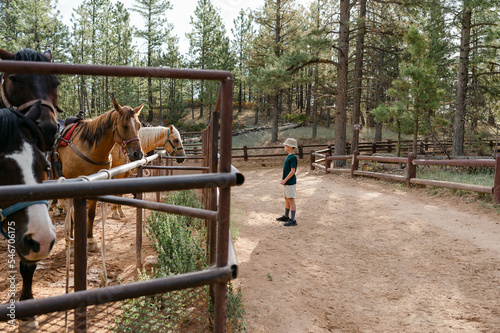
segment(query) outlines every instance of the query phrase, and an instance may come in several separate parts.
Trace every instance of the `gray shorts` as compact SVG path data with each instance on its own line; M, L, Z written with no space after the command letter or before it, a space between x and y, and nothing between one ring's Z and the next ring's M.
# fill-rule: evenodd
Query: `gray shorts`
M295 198L296 190L296 184L292 185L284 185L284 192L285 198Z

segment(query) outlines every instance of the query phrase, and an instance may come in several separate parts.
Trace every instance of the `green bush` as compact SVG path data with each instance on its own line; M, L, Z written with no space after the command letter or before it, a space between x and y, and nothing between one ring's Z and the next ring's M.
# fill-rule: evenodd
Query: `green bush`
M149 276L145 271L139 271L139 279L144 280L201 270L207 266L205 243L206 230L204 221L196 218L159 212L152 212L144 230L158 255L158 263ZM205 308L209 300L207 288L201 290L195 288L182 290L124 301L121 306L122 314L116 320L115 332L125 332L156 331L160 332L183 331L183 327L194 315L196 307ZM228 298L228 320L229 332L245 332L244 310L241 289L234 293L231 282L229 283ZM202 208L200 199L193 190L170 192L164 203L196 208ZM209 311L213 312L213 307L209 305Z
M205 252L203 246L204 224L201 220L186 216L168 214L156 211L152 212L145 229L149 239L158 255L157 276L166 276L191 272L198 270L205 265ZM197 208L201 208L201 203L194 191L178 191L170 194L167 198L166 203L183 206L189 206Z

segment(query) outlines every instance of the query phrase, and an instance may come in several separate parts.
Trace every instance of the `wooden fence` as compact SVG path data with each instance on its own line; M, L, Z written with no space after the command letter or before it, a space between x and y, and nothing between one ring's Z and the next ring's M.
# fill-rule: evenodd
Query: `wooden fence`
M288 155L283 150L283 146L249 147L246 145L240 148L232 148L233 153L232 158L243 158L246 162L250 158L275 157ZM398 145L397 141L389 140L374 142L359 142L357 151L360 153L370 154L383 153L394 153ZM439 143L435 143L427 139L418 140L418 153L423 155L432 154L445 155L450 153L452 143L450 139ZM312 144L310 145L298 145L298 158L303 159L305 155L310 155L314 148L319 149L327 149L333 153L334 144ZM403 140L400 145L400 151L410 153L412 150L412 140ZM499 148L495 140L488 139L482 141L484 145L488 146L492 149L500 152ZM347 154L351 154L351 146L349 142L347 144ZM265 151L273 151L268 153Z
M403 182L409 187L413 184L429 185L477 192L493 194L494 202L500 205L500 154L497 154L495 159L467 159L435 160L417 159L414 153L408 154L408 158L400 157L372 156L360 155L358 150L351 155L331 156L331 150L326 149L324 150L310 153L310 169L315 171L315 168L323 169L325 173L334 172L350 173L351 178L357 175L387 179ZM460 183L416 178L416 169L418 165L437 166L481 167L489 167L495 170L493 187L487 186ZM406 175L401 175L378 172L358 170L360 160L364 160L376 162L388 163L407 164ZM352 160L350 169L344 168L331 168L331 161L335 160Z

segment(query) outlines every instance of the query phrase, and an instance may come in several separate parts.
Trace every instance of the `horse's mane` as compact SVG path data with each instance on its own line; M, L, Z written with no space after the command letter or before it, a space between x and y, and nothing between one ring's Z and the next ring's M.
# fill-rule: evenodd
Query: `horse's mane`
M154 127L141 127L139 132L139 136L141 141L141 145L144 151L148 150L150 151L156 148L158 141L166 136L168 129L165 127L159 126Z
M113 117L116 117L119 113L112 109L97 117L93 119L84 120L80 126L82 126L81 131L81 137L83 142L87 143L89 149L98 144L102 140L110 126L114 125Z
M123 122L127 121L134 116L134 111L129 107L122 107L123 113L116 112L112 109L97 117L93 119L83 121L81 132L81 137L83 141L87 143L89 149L98 144L102 140L109 130L109 128L118 122Z
M23 137L34 143L40 134L38 129L34 123L15 110L3 108L5 109L0 109L0 153L9 153L19 148L22 142Z
M40 53L32 49L27 48L23 48L14 54L12 60L19 61L36 61L40 62L44 61L45 62L49 62L49 60Z

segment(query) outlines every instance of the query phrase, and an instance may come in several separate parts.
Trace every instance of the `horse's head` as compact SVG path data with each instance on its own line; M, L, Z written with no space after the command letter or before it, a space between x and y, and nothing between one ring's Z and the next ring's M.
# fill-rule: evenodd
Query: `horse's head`
M41 134L35 124L18 112L10 109L0 109L0 186L23 184L32 185L40 183L46 178L49 165L42 152L35 146ZM10 245L14 245L21 259L26 262L35 262L48 256L55 242L56 236L54 227L48 213L47 201L37 201L33 202L20 203L10 206L0 204L2 224L2 232L8 240Z
M170 156L185 156L184 148L182 143L182 139L178 130L171 124L167 130L167 137L163 145L163 147ZM177 163L183 163L185 159L183 158L177 158Z
M144 155L140 144L139 133L141 126L141 124L138 117L144 105L144 103L134 109L129 106L120 106L114 97L113 102L114 109L117 113L119 117L115 117L114 132L114 137L115 143L120 144L124 153L128 155L130 161L135 161L141 159Z
M15 73L5 72L2 76L0 89L1 95L1 99L0 104L8 108L15 108L20 112L35 122L43 135L44 140L39 147L43 152L52 149L58 132L59 125L57 121L57 88L60 83L58 75L49 74L37 74ZM42 54L30 49L23 49L13 54L7 51L0 49L0 58L4 60L25 61L33 61L48 62L52 61L52 55L50 50ZM40 101L40 109L30 113L30 107Z

